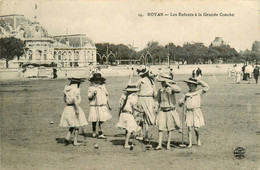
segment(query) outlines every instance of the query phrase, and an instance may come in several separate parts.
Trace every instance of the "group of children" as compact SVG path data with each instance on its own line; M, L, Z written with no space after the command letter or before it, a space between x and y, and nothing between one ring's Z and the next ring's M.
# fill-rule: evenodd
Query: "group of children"
M159 130L158 146L154 150L161 150L162 148L163 132L167 131L168 139L166 149L169 150L173 131L181 129L183 125L176 110L177 104L184 108L185 122L188 129L188 133L189 143L188 148L192 147L192 138L191 131L193 127L197 138L197 145L201 147L201 143L199 135L199 127L204 126L205 125L203 115L200 108L201 106L201 95L205 93L209 87L205 82L197 78L191 78L185 81L190 89L177 103L175 94L180 92L181 88L177 84L169 73L162 73L155 79L149 75L149 69L141 66L137 71L140 78L136 83L129 81L119 101L120 108L118 122L115 126L126 130L125 149L130 149L129 140L131 136L134 132L141 132L140 139L148 136L149 128L150 127L156 124ZM89 79L91 84L88 90L88 95L90 106L90 111L88 121L92 123L93 137L97 137L103 139L107 138L103 135L102 127L102 123L112 118L110 111L111 109L109 105L108 94L105 84L105 78L102 77L100 73L96 73ZM69 142L70 136L74 131L74 140L73 144L76 146L81 144L77 142L79 127L83 126L88 124L84 113L79 105L81 99L80 94L79 85L86 79L77 78L70 78L70 85L66 86L64 90L64 100L67 105L65 108L61 119L60 126L69 127L69 132L64 139ZM156 90L154 81L161 82L161 88ZM196 90L198 85L202 85L202 89ZM96 132L96 127L98 124L98 135Z

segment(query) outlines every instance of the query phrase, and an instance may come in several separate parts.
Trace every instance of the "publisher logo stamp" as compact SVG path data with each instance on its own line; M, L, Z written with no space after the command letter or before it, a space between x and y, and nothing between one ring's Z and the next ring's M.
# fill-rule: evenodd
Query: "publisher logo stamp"
M235 158L240 159L241 159L245 158L245 154L246 150L242 147L238 147L234 150L234 154Z

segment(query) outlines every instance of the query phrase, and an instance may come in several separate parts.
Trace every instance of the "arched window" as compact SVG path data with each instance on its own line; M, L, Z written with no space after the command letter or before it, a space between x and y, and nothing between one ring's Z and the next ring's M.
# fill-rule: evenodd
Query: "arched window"
M35 26L34 31L35 29L34 34L35 39L36 38L40 38L41 36L41 31L40 31L38 26Z
M72 59L72 54L70 50L68 53L68 60L71 61Z
M53 58L56 59L57 57L57 53L58 52L54 51L54 55Z
M36 53L36 58L37 60L41 60L42 52L41 50L37 50Z
M67 52L65 52L67 51L63 52L62 56L63 54L63 59L66 60L67 60L68 56Z
M79 60L79 52L77 51L75 51L74 55L74 59L77 60Z
M44 50L44 60L47 60L47 50Z
M58 54L58 60L62 60L62 55L61 50Z
M11 33L12 29L10 26L6 26L5 31L7 35Z
M29 50L29 60L32 60L32 52L33 51Z
M26 35L25 30L24 28L20 28L18 33L18 37L23 38L25 38L25 33Z

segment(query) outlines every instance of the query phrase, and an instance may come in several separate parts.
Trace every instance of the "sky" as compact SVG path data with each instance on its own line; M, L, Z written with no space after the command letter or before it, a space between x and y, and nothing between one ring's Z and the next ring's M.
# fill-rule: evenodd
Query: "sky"
M68 34L85 34L96 43L102 43L106 42L110 43L119 44L132 45L140 50L144 48L149 41L156 41L163 46L171 42L178 46L188 42L200 42L207 46L217 37L220 37L232 47L239 51L242 50L251 49L253 41L260 41L260 0L186 0L182 1L176 0L117 0L0 0L0 15L20 14L33 21L36 14L37 20L47 30L50 35L59 35L66 34L68 29ZM193 14L193 16L180 16L180 13L185 14ZM221 13L226 14L233 14L233 16L220 16ZM37 8L35 11L35 4L37 4ZM199 12L203 16L198 16ZM163 16L154 16L159 14ZM214 16L207 16L211 14Z

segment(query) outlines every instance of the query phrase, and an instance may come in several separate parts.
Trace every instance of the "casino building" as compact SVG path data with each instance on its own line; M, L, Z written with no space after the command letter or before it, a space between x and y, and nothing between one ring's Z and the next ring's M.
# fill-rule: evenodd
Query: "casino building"
M20 39L24 41L26 45L25 49L25 54L18 60L17 58L9 62L10 68L20 67L18 66L22 64L32 63L41 64L47 64L54 63L61 67L84 67L90 64L96 65L96 50L95 43L89 38L84 34L64 35L50 36L47 30L36 21L36 18L33 22L26 18L22 15L14 15L8 15L0 16L0 38L5 37L9 37L13 36ZM1 60L0 64L0 68L5 68L5 62Z

